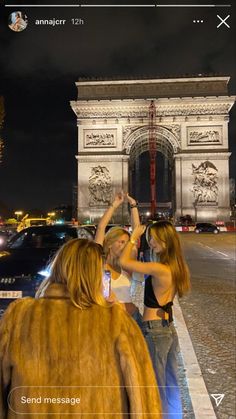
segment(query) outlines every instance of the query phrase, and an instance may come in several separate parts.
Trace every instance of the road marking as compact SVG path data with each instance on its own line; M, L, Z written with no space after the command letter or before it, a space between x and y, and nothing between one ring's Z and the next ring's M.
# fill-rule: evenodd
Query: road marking
M218 251L216 252L224 256L229 257L228 255L222 252Z
M196 242L203 247L208 249L213 253L216 255L216 253L220 254L224 256L228 259L234 260L234 258L232 258L228 255L224 253L217 250L215 250L207 245L200 243L202 242Z
M216 419L216 417L211 401L210 397L207 390L195 352L193 346L182 312L177 296L174 301L174 315L176 328L179 340L180 348L182 356L185 369L185 374L188 386L189 393L191 400L195 417L195 419Z
M214 252L214 251L211 247L207 245L202 245L205 247L209 249Z

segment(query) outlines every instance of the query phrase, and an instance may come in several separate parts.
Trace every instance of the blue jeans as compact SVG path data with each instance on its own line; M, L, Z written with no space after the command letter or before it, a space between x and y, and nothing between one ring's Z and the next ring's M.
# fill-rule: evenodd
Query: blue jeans
M155 372L159 389L162 402L162 406L163 418L167 419L182 419L182 410L179 385L178 386L177 371L177 353L179 350L178 338L173 322L168 327L168 322L160 320L153 320L151 321L144 321L142 325L142 330L148 345Z
M136 310L132 315L131 317L134 319L142 331L142 326L143 322L142 321L142 317L139 311L140 310Z

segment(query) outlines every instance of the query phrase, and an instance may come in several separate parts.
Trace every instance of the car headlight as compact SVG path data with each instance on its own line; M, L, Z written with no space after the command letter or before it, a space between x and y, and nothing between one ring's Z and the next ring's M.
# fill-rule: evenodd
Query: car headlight
M39 271L38 274L46 278L49 277L50 273L50 270L49 269L46 269Z

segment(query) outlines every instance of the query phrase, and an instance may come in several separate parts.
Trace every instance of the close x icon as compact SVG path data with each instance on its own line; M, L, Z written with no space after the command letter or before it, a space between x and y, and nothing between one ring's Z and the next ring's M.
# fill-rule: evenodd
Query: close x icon
M219 15L217 15L217 17L220 21L221 22L217 25L217 29L221 27L223 25L225 25L229 30L230 26L227 22L227 21L230 17L230 15L228 15L224 18L223 18Z

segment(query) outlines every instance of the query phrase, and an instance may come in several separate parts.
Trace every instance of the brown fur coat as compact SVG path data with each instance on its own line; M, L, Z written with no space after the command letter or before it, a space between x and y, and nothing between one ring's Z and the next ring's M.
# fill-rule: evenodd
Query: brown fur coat
M108 308L95 305L85 310L78 309L70 301L62 285L52 283L43 299L26 298L11 303L0 323L0 419L22 418L33 419L59 418L120 419L161 419L161 405L153 369L145 341L137 325L121 307L116 304Z

